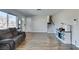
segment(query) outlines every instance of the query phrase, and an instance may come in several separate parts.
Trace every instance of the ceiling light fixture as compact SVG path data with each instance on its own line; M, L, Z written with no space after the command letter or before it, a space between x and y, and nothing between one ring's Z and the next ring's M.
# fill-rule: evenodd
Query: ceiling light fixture
M36 9L39 11L41 11L41 9Z

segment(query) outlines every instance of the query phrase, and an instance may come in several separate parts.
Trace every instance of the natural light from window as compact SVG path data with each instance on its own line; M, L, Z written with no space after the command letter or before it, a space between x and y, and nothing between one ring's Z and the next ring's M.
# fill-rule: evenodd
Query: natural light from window
M7 13L1 12L0 10L0 29L6 29L7 27Z
M11 28L16 27L16 16L8 14L8 28Z
M3 29L12 28L17 27L17 22L16 24L17 20L16 22L17 19L16 16L10 14L0 11L0 30Z

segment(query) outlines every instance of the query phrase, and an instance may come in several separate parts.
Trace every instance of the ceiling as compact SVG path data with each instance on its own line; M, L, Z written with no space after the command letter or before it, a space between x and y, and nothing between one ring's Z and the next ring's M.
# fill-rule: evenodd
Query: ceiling
M62 9L43 9L39 10L35 9L17 9L15 10L27 16L31 16L40 15L54 15L62 11Z

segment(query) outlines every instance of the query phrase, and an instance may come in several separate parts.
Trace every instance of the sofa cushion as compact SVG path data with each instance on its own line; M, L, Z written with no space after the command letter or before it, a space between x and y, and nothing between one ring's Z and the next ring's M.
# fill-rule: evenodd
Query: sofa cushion
M9 28L10 33L14 36L17 36L18 34L18 32L16 28Z
M15 42L11 39L3 39L5 40L0 40L0 49L4 49L2 50L6 49L6 51L8 46L8 49L12 49L11 50L15 49Z
M7 33L3 35L0 35L0 38L3 39L12 38L14 36L10 33Z
M18 31L14 29L10 29L6 31L2 31L4 32L1 31L3 33L0 33L0 39L2 40L6 39L10 39L15 43L14 46L17 47L21 42L25 40L25 33L23 32L18 32ZM6 49L7 48L8 50L8 48L11 49L6 45L1 45L0 48L2 49ZM9 45L10 43L13 48L12 49L14 48L13 45L12 41L11 43L10 41ZM5 47L6 47L6 48L5 48Z
M9 50L10 48L8 44L4 44L6 45L0 45L0 50Z

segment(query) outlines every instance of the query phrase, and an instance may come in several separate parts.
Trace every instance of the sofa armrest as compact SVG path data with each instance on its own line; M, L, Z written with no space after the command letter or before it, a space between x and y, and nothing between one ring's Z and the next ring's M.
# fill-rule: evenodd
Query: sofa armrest
M4 40L0 40L0 44L6 44L10 42L11 41L13 40L10 39L2 39Z
M2 39L4 40L0 40L0 46L3 46L7 44L8 45L9 45L10 50L16 49L15 48L15 42L13 40L9 39Z

